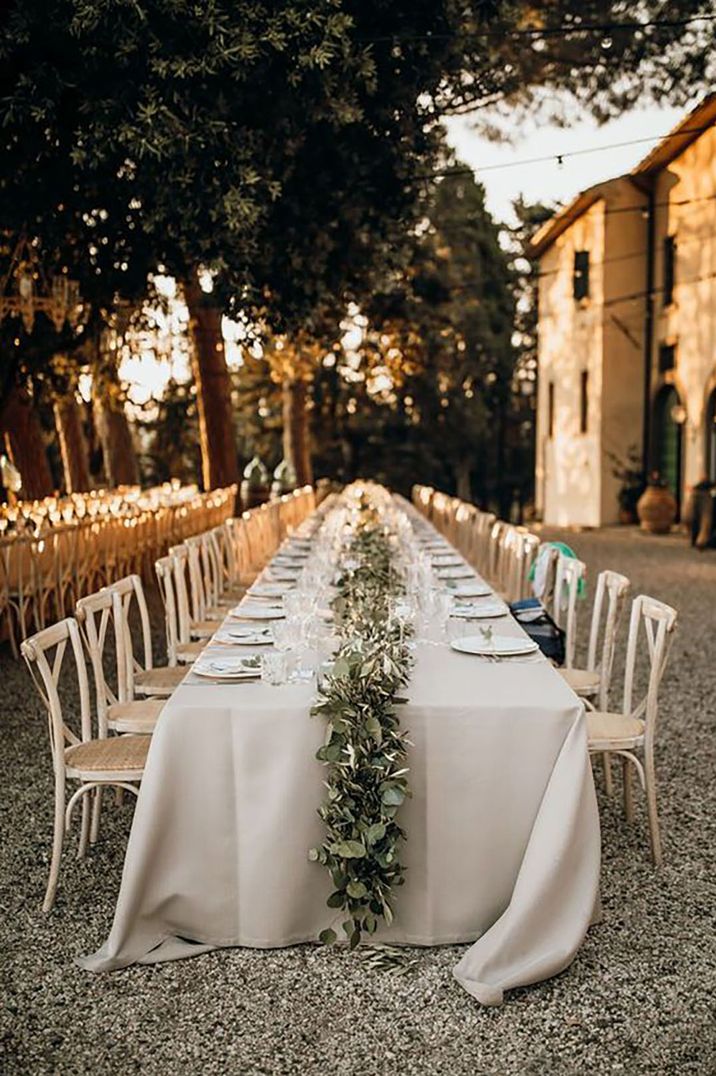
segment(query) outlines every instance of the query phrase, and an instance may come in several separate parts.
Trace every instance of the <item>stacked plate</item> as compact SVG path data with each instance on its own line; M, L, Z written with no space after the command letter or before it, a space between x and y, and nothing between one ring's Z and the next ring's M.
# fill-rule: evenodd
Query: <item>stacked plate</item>
M465 564L462 566L458 565L450 567L437 567L436 572L437 576L443 580L454 580L459 579L474 578L475 574L472 568Z
M245 601L230 611L229 616L234 619L251 620L273 620L285 618L285 613L282 605L276 604L251 603L250 601Z
M503 603L495 601L462 601L454 604L450 615L455 618L470 619L488 619L500 617L507 615L508 609Z
M192 666L191 672L197 676L226 681L247 680L260 678L261 674L262 662L260 657L256 655L249 655L237 658L202 656Z
M286 590L291 588L287 584L268 582L262 582L253 584L248 592L248 598L281 598Z
M493 593L492 589L485 583L477 579L473 582L448 582L447 587L456 599L469 599L487 597L491 597Z
M214 636L215 642L227 645L254 646L263 646L272 644L273 640L271 629L267 627L249 627L248 625L243 627L239 626L234 627L230 626L221 628Z

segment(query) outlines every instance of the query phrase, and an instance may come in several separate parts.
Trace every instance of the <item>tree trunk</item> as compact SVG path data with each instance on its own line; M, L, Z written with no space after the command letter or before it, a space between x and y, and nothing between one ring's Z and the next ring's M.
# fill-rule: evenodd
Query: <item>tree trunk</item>
M65 492L84 492L91 488L88 451L82 423L82 408L77 399L74 389L70 388L65 396L57 399L54 404L54 414L63 468Z
M93 406L96 429L102 448L105 478L109 487L139 484L139 470L133 441L120 390L118 374L112 360L106 358L102 363L102 370L93 377Z
M306 404L307 384L303 379L283 381L283 450L284 458L293 465L298 486L313 484L312 465L310 451L307 408Z
M192 341L192 367L197 393L203 483L206 490L232 485L240 480L231 402L231 384L225 357L224 343L221 327L222 312L213 303L209 294L203 292L196 279L184 283L184 292L189 312Z
M22 487L21 496L28 499L39 499L54 494L54 484L46 452L41 425L34 401L17 386L11 392L3 411L2 428L7 455L20 472L22 479Z
M469 461L463 459L459 461L455 468L456 486L456 493L458 498L464 502L468 503L472 503L471 478L471 469Z

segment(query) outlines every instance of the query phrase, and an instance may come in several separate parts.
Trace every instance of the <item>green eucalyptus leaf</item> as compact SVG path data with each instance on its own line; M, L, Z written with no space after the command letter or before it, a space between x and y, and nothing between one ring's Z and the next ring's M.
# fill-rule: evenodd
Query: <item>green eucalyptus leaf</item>
M339 843L336 847L336 854L342 858L346 859L353 858L363 858L366 854L366 848L362 841L348 840Z
M381 799L384 804L388 806L401 806L405 799L405 794L402 788L394 785L389 786L382 792Z

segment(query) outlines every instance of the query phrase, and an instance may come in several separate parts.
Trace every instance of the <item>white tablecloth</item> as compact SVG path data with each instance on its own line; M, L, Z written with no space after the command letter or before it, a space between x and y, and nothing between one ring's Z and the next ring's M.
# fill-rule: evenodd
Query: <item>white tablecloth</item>
M405 885L397 891L395 923L376 939L419 946L474 941L454 970L458 981L483 1004L500 1003L505 989L541 980L562 971L571 961L597 909L600 856L599 826L582 705L547 661L490 663L437 646L420 645L402 721L413 743L409 756L412 797L399 811L408 838L400 853L407 868ZM332 888L324 868L307 860L307 850L322 841L322 824L315 811L324 796L323 767L313 758L324 737L323 722L309 715L314 686L244 684L181 686L164 709L154 734L132 828L113 927L104 947L81 963L91 971L185 956L219 946L277 947L313 941L334 915L324 902ZM510 617L494 621L496 633L522 634Z

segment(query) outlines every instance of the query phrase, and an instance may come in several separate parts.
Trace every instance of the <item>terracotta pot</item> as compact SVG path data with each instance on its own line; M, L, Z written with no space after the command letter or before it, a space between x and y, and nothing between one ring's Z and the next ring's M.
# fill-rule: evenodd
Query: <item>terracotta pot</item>
M660 534L668 533L676 518L677 508L676 500L668 488L656 486L648 486L637 503L637 508L641 529L649 533Z

